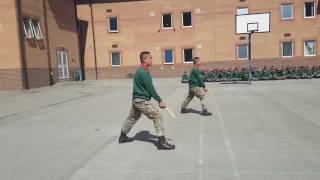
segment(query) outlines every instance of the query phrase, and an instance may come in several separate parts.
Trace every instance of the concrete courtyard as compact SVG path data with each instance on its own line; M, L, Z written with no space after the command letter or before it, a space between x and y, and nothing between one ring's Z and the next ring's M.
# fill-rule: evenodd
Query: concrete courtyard
M206 83L210 92L207 97L209 109L214 116L204 117L197 113L200 109L199 99L194 99L188 107L194 110L187 114L179 114L180 106L187 93L188 84L181 84L179 79L154 79L155 85L160 95L169 107L175 111L177 119L173 119L165 110L161 110L165 120L166 136L177 148L173 151L158 151L155 146L156 138L152 121L143 116L128 135L136 139L131 143L119 145L117 141L121 125L128 115L131 104L132 80L110 80L60 83L54 86L22 91L0 91L0 180L7 180L196 180L320 180L320 79L253 82L253 85L239 84Z

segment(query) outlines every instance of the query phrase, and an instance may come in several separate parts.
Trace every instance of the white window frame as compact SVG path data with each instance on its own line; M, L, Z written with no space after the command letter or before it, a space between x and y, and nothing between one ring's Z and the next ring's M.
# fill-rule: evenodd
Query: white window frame
M31 21L29 17L23 17L23 25L25 36L25 38L30 39L34 38L35 34L34 35L33 27ZM25 22L24 20L26 19L29 24L31 35L31 36L28 35Z
M305 40L304 43L304 56L307 57L312 57L316 56L317 50L317 41L315 40ZM306 42L308 41L313 41L314 43L314 54L310 55L307 55L306 52Z
M118 16L109 16L108 19L108 29L110 33L118 33L119 31L119 20ZM110 18L116 18L117 22L117 30L111 30Z
M35 38L38 40L39 40L43 39L42 30L41 31L40 20L38 19L30 19L32 26L33 33ZM36 30L34 22L35 20L37 24L36 23L36 27L37 25L39 30L39 35L36 31Z
M163 55L164 59L163 57L164 63L165 64L167 65L174 64L175 60L174 55L174 50L169 48L168 49L164 49L163 51ZM172 62L170 63L166 63L165 58L165 53L167 50L171 50L172 52Z
M247 7L238 7L237 10L236 15L242 15L249 14L249 8ZM247 9L247 13L240 13L239 10L245 10L243 9Z
M121 52L119 51L114 51L110 53L111 67L120 67L121 65L121 60L122 62L121 57ZM113 63L112 54L114 53L119 53L119 65L114 65Z
M247 44L240 44L238 45L237 46L237 60L248 60L249 58L249 45ZM239 46L247 46L247 58L239 58Z
M183 57L183 63L187 64L192 63L194 62L191 60L190 62L186 62L185 59L185 52L183 52L187 49L191 49L192 51L192 59L194 57L194 48L184 48L182 49Z
M286 4L282 4L281 7L281 19L284 20L293 20L294 18L294 4L292 3L284 3ZM292 10L291 13L291 17L289 18L284 18L283 15L284 15L283 12L283 7L286 5L290 5Z
M172 17L173 13L163 13L161 16L161 23L162 29L173 29L173 15ZM164 20L163 22L164 18L164 15L167 15L170 14L171 27L164 27Z
M193 26L193 15L192 11L184 11L186 12L182 12L181 15L181 19L182 21L181 20L182 26L182 28L192 28ZM183 14L186 13L190 13L191 15L191 26L184 26L184 19Z
M281 51L283 51L281 53L283 58L292 58L293 56L294 50L294 46L293 41L284 41L286 42L281 42L281 49L282 47ZM291 43L292 47L291 56L284 56L284 45L283 47L284 43Z
M314 18L316 17L316 5L315 1L308 1L304 2L304 17L305 19ZM313 8L314 6L314 15L312 16L308 16L307 18L306 13L306 3L313 3L314 4Z

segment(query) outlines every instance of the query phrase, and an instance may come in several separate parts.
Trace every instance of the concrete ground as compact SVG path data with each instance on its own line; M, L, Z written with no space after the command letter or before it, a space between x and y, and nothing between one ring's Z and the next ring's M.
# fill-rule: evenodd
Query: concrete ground
M196 113L180 114L180 106L187 93L187 84L181 84L178 79L155 79L155 85L168 106L176 112L177 120L172 119L165 110L161 110L165 120L166 134L170 142L176 144L176 151L158 151L155 145L156 139L152 121L143 116L128 135L137 139L131 143L118 145L117 140L121 126L129 112L132 89L132 80L122 80L74 82L61 83L54 86L24 91L0 91L0 180L145 180L278 180L320 180L320 79L253 82L254 85L207 83L210 94L207 98L209 109L215 114L210 117L203 117ZM194 99L189 107L195 110L200 110L199 99Z

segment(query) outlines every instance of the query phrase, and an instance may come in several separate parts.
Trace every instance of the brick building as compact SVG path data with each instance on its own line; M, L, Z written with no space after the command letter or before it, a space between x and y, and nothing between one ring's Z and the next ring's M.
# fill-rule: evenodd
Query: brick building
M152 53L154 61L153 74L157 77L166 77L179 76L191 67L190 61L192 57L199 56L204 64L203 68L211 68L216 67L225 68L239 66L246 66L246 59L248 59L248 36L235 34L236 24L235 15L270 12L270 33L254 33L252 43L252 57L254 66L319 65L319 43L320 23L318 13L318 0L204 0L148 0L144 1L124 0L78 0L77 10L80 23L80 44L81 56L83 60L87 79L97 79L127 77L133 74L139 62L139 51L148 50Z
M79 47L76 16L76 8L74 0L1 0L0 5L0 89L26 89L47 86L56 82L74 79L74 71L80 68L79 54Z

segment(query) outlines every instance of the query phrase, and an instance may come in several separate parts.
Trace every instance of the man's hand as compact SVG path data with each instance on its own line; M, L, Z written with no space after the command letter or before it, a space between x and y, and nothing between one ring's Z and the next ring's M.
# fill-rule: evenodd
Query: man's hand
M208 92L209 91L205 88L203 88L204 92Z
M166 104L162 101L160 103L159 101L159 106L161 109L165 109L166 108Z

